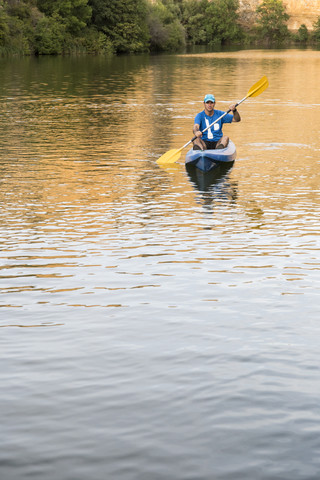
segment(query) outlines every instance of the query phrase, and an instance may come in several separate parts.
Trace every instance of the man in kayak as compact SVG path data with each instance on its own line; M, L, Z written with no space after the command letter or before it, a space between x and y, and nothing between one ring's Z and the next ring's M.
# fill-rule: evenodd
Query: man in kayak
M216 123L209 128L203 133L201 132L204 130L216 120L224 114L225 112L219 110L215 110L215 97L211 94L207 94L204 99L204 110L196 115L194 122L193 131L194 135L197 137L193 143L193 149L196 150L219 149L226 148L229 142L229 137L223 135L222 130L223 123L239 122L242 120L234 104L229 107L233 114L228 113Z

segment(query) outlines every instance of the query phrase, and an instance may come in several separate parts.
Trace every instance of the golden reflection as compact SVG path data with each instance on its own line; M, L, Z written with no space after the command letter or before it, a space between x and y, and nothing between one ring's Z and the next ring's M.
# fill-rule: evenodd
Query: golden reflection
M0 108L5 120L1 134L3 148L0 158L2 185L0 196L4 206L3 224L9 225L18 220L24 228L38 228L51 232L65 230L66 235L75 233L77 227L73 220L80 215L89 235L95 229L100 205L110 205L109 216L97 220L106 227L120 220L117 212L112 213L112 205L119 207L137 202L137 208L150 203L160 204L171 195L172 208L178 211L193 206L199 197L196 189L188 188L189 179L182 164L166 169L155 164L157 157L170 148L180 146L191 138L194 115L202 108L203 93L211 91L217 96L217 108L225 109L232 102L242 98L252 84L266 74L269 80L269 88L260 96L249 100L241 107L242 123L225 126L226 132L237 144L238 157L229 177L233 192L229 191L228 198L245 208L254 197L260 212L274 203L282 209L298 191L304 191L303 196L295 197L294 202L313 201L318 188L319 156L318 134L320 130L318 88L320 52L291 50L287 51L265 50L215 53L210 54L152 57L148 56L104 61L100 59L72 60L69 66L60 60L44 60L37 64L24 62L24 73L35 88L30 89L22 76L14 75L15 81L11 88L0 87L5 99ZM16 62L11 69L19 71ZM211 202L209 194L203 202ZM150 219L152 211L145 213ZM40 78L47 72L47 78Z

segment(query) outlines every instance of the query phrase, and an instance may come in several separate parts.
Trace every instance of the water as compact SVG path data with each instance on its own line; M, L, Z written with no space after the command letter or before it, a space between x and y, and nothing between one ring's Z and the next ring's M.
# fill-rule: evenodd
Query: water
M151 479L194 480L317 480L320 472L319 329L319 98L320 52L285 50L281 51L245 51L195 55L127 56L111 59L81 57L77 58L0 59L1 277L1 429L0 468L2 480L34 479L49 480ZM179 148L189 140L194 116L200 109L204 93L215 93L220 110L240 99L265 74L271 84L264 93L241 104L242 123L224 127L237 146L237 159L232 169L214 176L189 175L183 164L185 150L177 164L167 168L157 166L156 159L171 148Z

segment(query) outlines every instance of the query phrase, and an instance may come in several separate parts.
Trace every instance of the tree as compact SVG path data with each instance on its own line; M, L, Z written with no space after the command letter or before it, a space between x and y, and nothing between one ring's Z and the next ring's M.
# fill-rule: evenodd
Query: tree
M182 23L185 29L187 42L193 44L204 44L207 42L206 17L206 10L208 6L208 0L202 0L198 1L192 0L185 0L182 5Z
M66 31L73 35L78 35L87 25L91 18L92 10L88 4L88 0L37 0L38 7L47 17L55 16L55 18L60 17L61 21L66 26Z
M136 52L146 50L148 46L149 36L147 24L147 5L146 0L89 0L89 4L92 9L92 21L99 31L103 32L112 43L117 52Z
M317 20L313 25L312 39L317 42L320 42L320 15Z
M307 43L309 37L309 33L307 28L305 24L301 24L296 35L295 34L295 39L299 42L303 44Z
M148 24L150 39L150 46L151 50L168 50L174 51L180 49L185 46L185 31L179 19L181 12L178 6L174 2L173 0L157 0L154 4L149 6Z
M240 34L240 28L237 22L239 17L237 12L239 7L239 0L214 0L208 4L205 13L205 27L207 31L209 45L219 45L236 39Z
M61 54L63 51L65 36L65 26L61 21L61 17L55 14L49 17L43 16L37 24L35 30L35 54L45 54L50 55L57 54Z
M256 11L258 16L257 21L257 28L258 36L265 39L270 42L280 43L288 37L289 37L289 33L287 25L287 22L290 17L286 12L286 8L281 0L265 0L257 7Z
M0 22L3 26L0 25L0 32L3 31L2 35L0 34L3 38L2 43L5 43L6 49L15 53L26 54L32 54L34 51L34 27L42 15L37 8L34 0L9 0L0 2Z
M8 24L8 15L4 8L4 5L2 0L0 0L0 48L5 46L9 42L10 38L10 32Z

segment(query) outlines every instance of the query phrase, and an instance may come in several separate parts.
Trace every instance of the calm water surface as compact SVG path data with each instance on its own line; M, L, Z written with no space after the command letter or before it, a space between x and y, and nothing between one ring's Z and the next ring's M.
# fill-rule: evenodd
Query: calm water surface
M316 480L320 479L319 214L320 51L271 50L156 57L0 59L1 277L1 410L0 471L2 480L107 480ZM232 169L206 177L185 171L183 151L180 162L169 168L159 167L155 161L169 149L182 147L192 136L193 117L201 110L204 93L214 92L220 110L241 99L264 74L271 84L264 93L241 104L242 123L224 127L237 146L237 159Z

